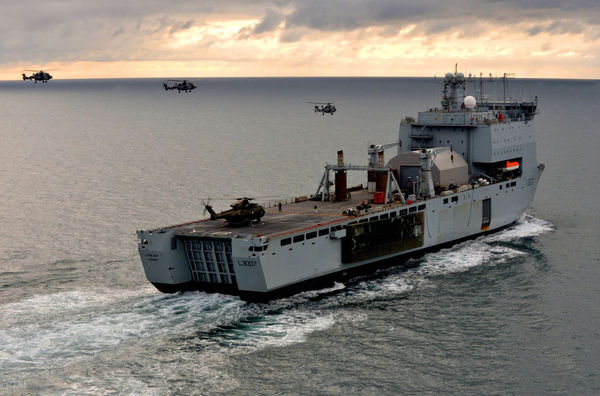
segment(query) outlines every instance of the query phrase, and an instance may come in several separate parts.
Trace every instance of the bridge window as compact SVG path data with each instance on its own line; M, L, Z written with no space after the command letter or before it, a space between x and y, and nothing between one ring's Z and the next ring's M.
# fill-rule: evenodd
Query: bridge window
M317 237L317 232L315 231L311 232L310 232L306 234L306 239L309 240L307 239L312 239L316 237Z
M458 202L458 196L455 196L451 198L451 201L454 202Z
M400 209L399 215L401 216L405 216L407 213L408 212L407 209L402 209L401 211Z
M419 205L418 208L419 211L425 210L426 206L424 203L423 205Z
M281 246L285 246L291 244L291 238L286 238L282 239L280 243L281 243Z
M409 213L415 213L417 211L417 207L415 206L409 208Z
M293 237L293 242L295 243L304 241L305 237L304 238L304 234L300 234L302 235L297 235Z

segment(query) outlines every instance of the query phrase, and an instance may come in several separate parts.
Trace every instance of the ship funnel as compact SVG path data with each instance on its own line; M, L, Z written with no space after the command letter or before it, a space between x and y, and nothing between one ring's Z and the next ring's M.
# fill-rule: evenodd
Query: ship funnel
M342 201L347 199L347 174L345 169L338 169L335 173L335 201ZM339 150L337 153L338 159L338 167L344 167L344 158L343 151Z
M344 164L344 157L343 150L339 150L337 153L338 162L338 166L343 166Z

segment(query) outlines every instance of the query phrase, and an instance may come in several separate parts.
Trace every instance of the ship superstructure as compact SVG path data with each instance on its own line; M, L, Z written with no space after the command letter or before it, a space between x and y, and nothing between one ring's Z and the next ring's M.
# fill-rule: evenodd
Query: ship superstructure
M138 248L147 278L162 292L201 290L241 295L246 298L265 299L323 285L378 267L381 263L402 264L407 258L513 224L532 202L544 165L537 162L533 122L537 109L537 98L528 101L492 100L483 97L481 85L479 99L465 94L467 80L462 73L446 73L441 106L419 113L417 119L406 117L401 121L397 143L368 146L369 164L351 165L344 162L343 152L339 150L337 163L327 165L314 194L295 198L265 208L260 220L231 224L224 220L203 220L138 232ZM366 187L347 188L347 172L367 172ZM386 163L384 151L398 146L398 154Z

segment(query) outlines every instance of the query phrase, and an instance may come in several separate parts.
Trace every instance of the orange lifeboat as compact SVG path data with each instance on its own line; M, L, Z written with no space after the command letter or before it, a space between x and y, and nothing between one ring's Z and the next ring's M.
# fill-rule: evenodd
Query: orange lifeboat
M505 172L513 171L518 169L519 168L519 164L518 161L506 161L506 166L502 168L502 171Z

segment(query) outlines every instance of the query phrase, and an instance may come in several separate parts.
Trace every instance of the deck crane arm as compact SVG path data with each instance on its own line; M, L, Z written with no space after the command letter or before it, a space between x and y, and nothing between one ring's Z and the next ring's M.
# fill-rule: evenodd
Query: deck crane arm
M384 152L386 148L387 149L396 146L401 146L403 142L399 141L394 143L374 145L370 145L368 150L369 158L369 166L373 167L382 166L382 165L378 163L379 154Z

